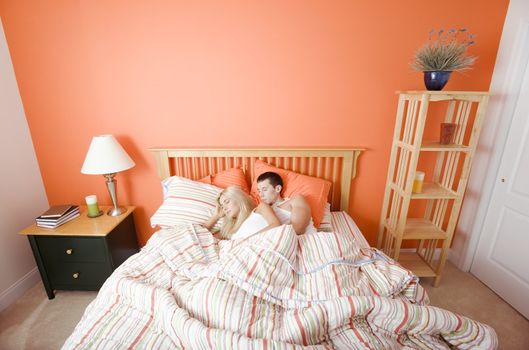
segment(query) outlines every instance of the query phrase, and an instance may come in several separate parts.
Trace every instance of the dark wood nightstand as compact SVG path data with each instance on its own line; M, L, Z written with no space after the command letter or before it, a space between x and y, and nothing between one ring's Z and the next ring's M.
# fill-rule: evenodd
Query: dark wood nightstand
M49 299L54 299L54 289L63 290L98 290L113 271L129 257L139 251L133 217L134 206L128 206L125 213L116 217L112 217L105 214L96 218L87 217L87 207L80 207L80 216L54 229L41 228L34 224L19 232L19 234L28 236L29 241L44 285ZM104 213L111 207L101 207Z

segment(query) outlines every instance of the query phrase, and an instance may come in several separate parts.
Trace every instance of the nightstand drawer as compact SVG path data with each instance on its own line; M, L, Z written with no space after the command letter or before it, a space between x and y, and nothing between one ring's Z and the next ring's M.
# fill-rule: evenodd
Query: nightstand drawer
M84 237L69 237L47 236L37 236L36 238L39 249L46 263L53 263L58 261L67 262L106 262L106 249L104 240L100 238Z
M93 290L99 289L104 282L110 275L112 271L111 271L106 263L85 263L73 262L71 263L55 263L48 266L49 277L52 284L56 287L62 289L75 289L81 287L87 288L91 286Z

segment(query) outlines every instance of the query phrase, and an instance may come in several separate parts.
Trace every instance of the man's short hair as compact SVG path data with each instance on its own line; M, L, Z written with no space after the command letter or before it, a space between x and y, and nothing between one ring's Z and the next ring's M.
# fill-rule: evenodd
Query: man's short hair
M280 185L283 190L283 183L282 179L280 175L274 172L265 172L258 176L257 181L258 183L267 180L269 180L269 182L274 188L278 185Z

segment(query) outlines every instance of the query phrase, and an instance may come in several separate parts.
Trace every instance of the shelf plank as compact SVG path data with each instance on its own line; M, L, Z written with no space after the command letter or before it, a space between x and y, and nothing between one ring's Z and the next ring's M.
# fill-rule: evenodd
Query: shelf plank
M406 223L403 235L403 239L446 239L447 237L446 232L440 229L428 220L421 218L409 218Z
M453 199L458 198L458 194L436 183L425 182L423 185L422 192L420 193L412 193L411 198L414 199Z
M456 95L471 96L484 96L489 94L489 92L485 91L443 91L423 90L399 90L394 93L399 94L417 94L421 95L425 94L432 95L441 95L452 96Z
M401 252L399 258L398 262L405 268L410 270L416 275L420 277L436 277L437 275L433 269L415 252Z
M416 91L397 91L397 93L402 94L409 99L416 99L421 98L425 95L429 95L428 96L429 101L442 101L459 100L476 102L480 102L483 97L488 95L488 92L476 91Z
M466 152L470 151L470 147L464 145L458 144L442 144L438 142L434 141L426 141L422 143L421 147L421 151L457 151Z

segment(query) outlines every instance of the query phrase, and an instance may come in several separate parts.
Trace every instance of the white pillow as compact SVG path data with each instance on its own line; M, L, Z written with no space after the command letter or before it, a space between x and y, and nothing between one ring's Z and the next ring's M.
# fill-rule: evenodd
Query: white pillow
M217 199L222 189L212 185L194 181L183 177L173 176L162 181L162 185L164 192L164 199L162 204L150 219L152 227L159 226L163 228L189 223L202 224L210 218L214 211L217 203ZM220 221L213 227L213 231L218 230L220 226Z

